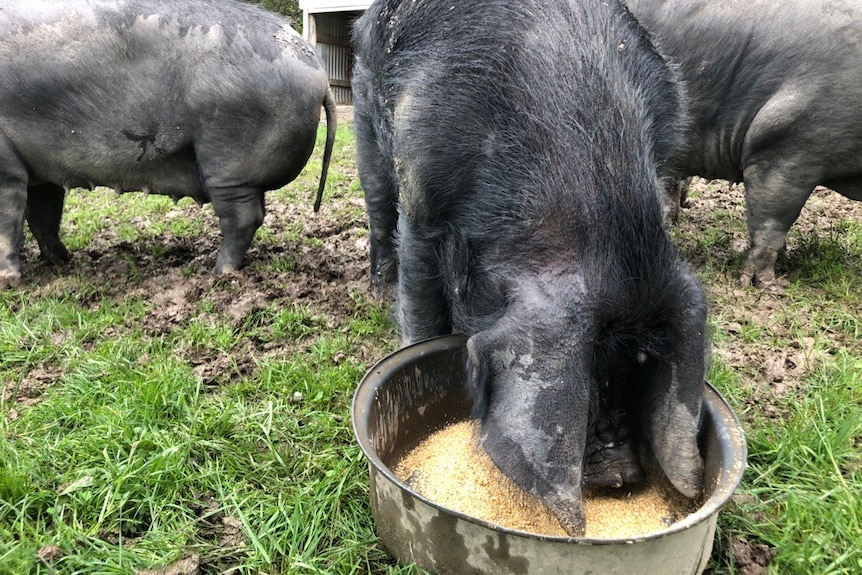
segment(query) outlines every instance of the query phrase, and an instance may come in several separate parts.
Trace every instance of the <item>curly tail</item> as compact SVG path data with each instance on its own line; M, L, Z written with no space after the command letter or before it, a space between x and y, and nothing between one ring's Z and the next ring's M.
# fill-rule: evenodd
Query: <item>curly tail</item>
M323 104L325 111L327 126L327 133L324 152L321 177L317 194L313 209L315 213L319 211L325 186L327 174L331 158L337 127L337 115L336 104L331 89L328 87Z

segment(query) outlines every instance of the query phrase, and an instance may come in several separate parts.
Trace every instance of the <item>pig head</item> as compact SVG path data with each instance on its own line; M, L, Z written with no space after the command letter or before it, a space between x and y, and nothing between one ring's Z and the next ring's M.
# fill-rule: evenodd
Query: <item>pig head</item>
M568 534L582 534L585 527L580 486L618 487L645 479L640 454L646 452L649 464L661 470L679 492L689 497L699 497L703 484L703 465L698 446L703 383L706 306L695 283L685 278L681 292L663 294L666 299L654 308L652 317L613 315L599 294L589 292L589 283L579 274L546 274L521 280L505 314L492 326L468 339L468 381L474 396L474 416L481 419L480 442L501 470L529 492L539 497L555 514Z

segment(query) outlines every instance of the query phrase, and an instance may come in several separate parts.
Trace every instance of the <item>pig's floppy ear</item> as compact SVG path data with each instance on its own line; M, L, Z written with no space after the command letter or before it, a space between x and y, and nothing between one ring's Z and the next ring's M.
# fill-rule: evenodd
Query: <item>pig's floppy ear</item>
M703 463L698 444L703 399L705 362L704 343L707 337L699 310L693 310L689 316L691 330L682 330L676 339L673 356L657 368L642 410L642 424L652 452L659 466L677 490L688 497L695 498L701 495L704 483Z
M505 314L493 324L489 329L478 332L469 338L467 342L466 376L467 376L466 388L473 400L473 411L471 415L475 418L482 417L488 408L490 390L488 384L493 369L492 360L492 352L495 347L499 347L501 342L505 338L507 317Z
M696 498L701 495L703 488L703 462L700 452L698 442L702 402L702 390L703 382L699 383L700 393L681 391L677 375L678 369L676 365L672 365L666 374L662 374L661 378L668 384L663 391L653 394L646 404L644 425L652 453L661 469L678 491L689 498Z
M488 401L488 393L487 384L489 368L489 359L487 349L485 332L479 332L468 339L467 343L466 376L466 388L473 400L472 417L480 417L486 412Z

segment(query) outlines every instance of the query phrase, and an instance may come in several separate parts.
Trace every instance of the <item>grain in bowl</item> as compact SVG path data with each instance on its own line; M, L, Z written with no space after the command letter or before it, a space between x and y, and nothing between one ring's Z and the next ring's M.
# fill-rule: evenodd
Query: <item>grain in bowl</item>
M543 535L567 536L555 517L539 499L524 491L498 469L481 447L478 440L478 421L463 421L445 427L431 434L401 458L393 468L396 477L418 493L444 507L511 529ZM617 489L584 490L584 506L587 538L602 539L616 539L635 538L665 529L695 510L696 503L678 494L670 487L658 481L650 481L640 486Z

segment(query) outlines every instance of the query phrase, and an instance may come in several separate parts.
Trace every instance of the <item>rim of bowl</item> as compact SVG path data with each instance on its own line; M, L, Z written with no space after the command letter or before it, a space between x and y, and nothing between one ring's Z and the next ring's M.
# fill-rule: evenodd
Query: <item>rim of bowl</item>
M422 495L398 479L390 468L380 458L370 440L366 421L360 419L374 400L376 389L386 381L386 375L399 367L409 365L422 356L432 353L444 353L464 346L467 338L460 334L435 337L417 342L394 351L374 364L362 378L354 393L351 408L351 416L354 435L364 455L375 468L403 491L436 509L465 521L497 531L526 538L552 542L598 545L631 544L637 542L660 539L691 528L717 515L738 487L747 466L747 447L743 430L739 420L722 395L708 382L704 381L704 409L709 410L714 421L725 425L718 425L719 441L727 447L724 454L716 488L698 509L665 529L627 538L595 538L549 535L514 529L444 506ZM724 465L729 460L731 466Z

